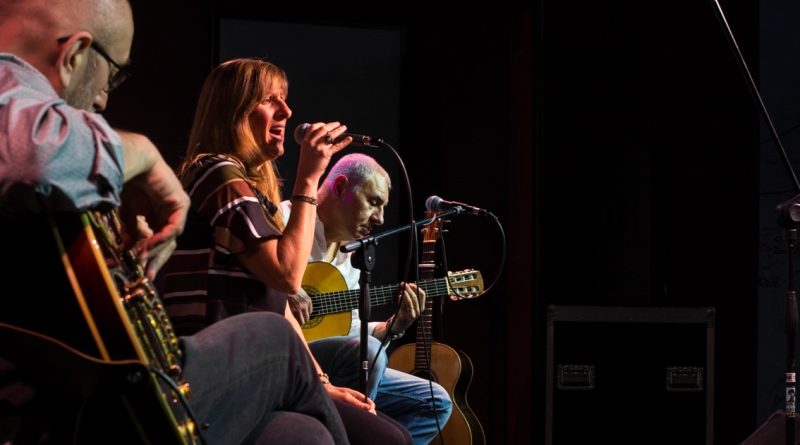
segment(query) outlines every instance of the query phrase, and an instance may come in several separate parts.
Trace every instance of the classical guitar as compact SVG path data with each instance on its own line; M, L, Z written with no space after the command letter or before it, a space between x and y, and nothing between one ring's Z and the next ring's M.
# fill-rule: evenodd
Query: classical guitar
M80 214L68 215L60 214L51 218L50 223L64 270L80 312L93 341L97 359L111 366L118 362L131 361L137 362L150 372L128 376L129 384L137 384L138 391L120 389L120 400L141 443L186 445L200 443L201 437L185 403L189 393L188 382L179 381L181 353L176 336L154 287L144 275L142 268L131 251L122 249L120 223L116 212L86 212Z
M347 335L351 326L351 311L358 308L360 293L358 289L348 290L345 279L336 267L326 262L313 262L308 264L303 277L302 287L312 299L313 309L310 320L302 326L304 335L307 341L339 335ZM426 292L428 299L445 296L451 296L455 299L464 299L478 297L483 291L483 278L478 270L464 270L456 272L449 272L447 277L420 281L419 286ZM386 285L384 286L372 286L370 290L370 306L396 304L399 285Z
M460 445L484 445L486 441L483 429L479 421L467 403L467 394L473 375L473 364L466 354L440 342L433 341L431 332L433 308L431 299L426 299L425 308L416 322L416 342L402 345L396 348L389 357L389 367L437 382L447 390L453 402L452 414L446 425L442 425L441 435L434 438L431 444ZM423 229L422 259L419 272L421 280L432 279L435 267L435 244L440 232L441 221L436 219ZM426 217L434 217L435 213L428 211Z

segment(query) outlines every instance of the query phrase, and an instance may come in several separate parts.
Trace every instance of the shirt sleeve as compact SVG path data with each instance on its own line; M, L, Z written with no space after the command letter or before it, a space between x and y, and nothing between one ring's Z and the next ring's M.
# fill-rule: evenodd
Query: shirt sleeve
M213 228L215 245L229 253L239 253L266 239L281 237L282 233L272 216L268 214L261 199L244 179L244 173L236 163L223 160L204 169L198 176L199 180L194 183L190 189L191 204Z
M123 159L121 138L100 115L71 107L58 97L43 77L31 67L27 73L24 65L16 67L4 63L0 68L0 125L7 130L0 137L0 195L9 208L35 212L48 211L79 211L106 206L111 207L119 205L123 181ZM21 80L24 75L32 76L27 84Z

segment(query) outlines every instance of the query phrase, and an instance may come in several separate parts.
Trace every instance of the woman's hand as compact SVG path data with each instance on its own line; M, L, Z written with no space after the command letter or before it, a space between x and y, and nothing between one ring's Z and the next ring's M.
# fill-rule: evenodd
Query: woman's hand
M316 191L318 180L323 174L333 155L343 149L353 141L352 137L347 137L337 142L336 139L346 131L347 127L337 122L319 123L310 124L298 142L300 147L297 176L298 179L307 178L312 180L313 190Z
M376 414L375 402L373 401L360 392L346 387L339 387L332 385L329 383L325 383L324 386L331 398L340 400L346 403L368 411L373 414Z

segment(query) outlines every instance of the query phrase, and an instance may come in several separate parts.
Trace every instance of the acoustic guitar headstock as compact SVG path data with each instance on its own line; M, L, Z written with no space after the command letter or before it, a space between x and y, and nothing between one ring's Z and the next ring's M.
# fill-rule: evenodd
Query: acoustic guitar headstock
M481 272L473 269L467 269L460 271L448 273L447 283L449 291L450 298L455 301L466 299L470 299L478 297L484 293L484 282Z
M423 243L428 242L435 242L439 237L441 233L443 221L441 218L436 218L437 213L433 211L425 211L425 218L435 218L430 223L426 225L421 229L422 235L422 239Z

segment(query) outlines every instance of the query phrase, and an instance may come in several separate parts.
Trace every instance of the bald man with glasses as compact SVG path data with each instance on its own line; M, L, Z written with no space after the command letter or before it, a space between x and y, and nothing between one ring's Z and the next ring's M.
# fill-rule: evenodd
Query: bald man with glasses
M0 300L0 411L0 443L17 445L25 443L141 443L149 434L147 421L119 430L117 412L96 401L112 400L125 382L136 383L135 374L114 384L76 375L76 369L96 369L96 363L40 335L21 335L18 327L65 334L92 329L56 310L77 298L71 292L53 292L47 284L67 280L71 269L60 265L60 258L44 258L48 251L33 249L34 241L55 246L53 232L42 214L81 214L91 210L126 209L121 213L132 238L139 238L139 258L146 276L152 278L174 249L176 237L184 230L190 199L154 144L144 135L114 130L98 113L105 109L110 93L129 76L127 68L133 36L133 16L127 0L0 0L0 243L15 261L0 270L4 283L16 279L16 290L5 289ZM282 316L266 313L235 316L179 341L178 364L183 374L172 377L189 383L191 390L187 411L194 413L196 436L190 443L227 444L348 444L341 420L310 361L305 346ZM133 412L130 406L125 415L143 420L158 413ZM89 290L103 283L79 283ZM34 353L39 346L55 355ZM70 346L88 352L82 345L69 342ZM168 443L165 436L149 443ZM153 373L163 379L168 369ZM23 342L8 341L10 333ZM138 215L147 215L147 226ZM63 355L74 358L64 363Z
M127 67L128 63L122 64L115 62L114 60L102 46L93 39L90 44L90 47L103 57L110 64L108 78L106 86L104 89L105 92L109 93L115 89L133 75ZM69 36L58 38L58 43L62 44L68 40Z

